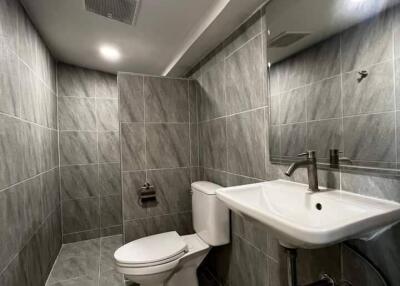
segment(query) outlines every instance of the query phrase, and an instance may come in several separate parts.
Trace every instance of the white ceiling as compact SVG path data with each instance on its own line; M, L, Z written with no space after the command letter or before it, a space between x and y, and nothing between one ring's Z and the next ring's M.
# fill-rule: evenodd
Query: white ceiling
M242 22L266 0L142 0L134 27L89 12L84 9L84 0L21 0L25 8L54 56L60 61L85 67L114 73L122 71L160 75L182 75L187 71L225 38ZM107 44L117 47L120 51L122 56L120 61L114 63L108 62L99 55L98 49L101 44Z

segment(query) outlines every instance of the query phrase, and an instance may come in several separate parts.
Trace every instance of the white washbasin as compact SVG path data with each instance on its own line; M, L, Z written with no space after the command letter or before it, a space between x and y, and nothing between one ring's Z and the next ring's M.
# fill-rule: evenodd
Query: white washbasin
M400 220L400 204L395 202L372 198L355 194L349 192L322 188L320 192L310 192L307 185L281 180L224 188L217 190L217 197L227 205L230 209L253 219L267 226L280 241L282 245L292 248L318 248L337 243L352 238L370 238L384 228L390 226Z

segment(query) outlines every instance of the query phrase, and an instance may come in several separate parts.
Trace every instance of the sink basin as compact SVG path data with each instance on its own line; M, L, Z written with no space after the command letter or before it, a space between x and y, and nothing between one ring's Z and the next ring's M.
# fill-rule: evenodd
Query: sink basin
M255 220L267 226L270 230L279 240L282 245L289 248L318 248L334 244L352 238L359 238L368 239L381 232L384 227L388 227L400 220L400 204L395 202L372 198L344 191L321 188L321 192L310 192L307 185L280 180L266 182L219 189L216 193L218 198L222 201L233 211Z

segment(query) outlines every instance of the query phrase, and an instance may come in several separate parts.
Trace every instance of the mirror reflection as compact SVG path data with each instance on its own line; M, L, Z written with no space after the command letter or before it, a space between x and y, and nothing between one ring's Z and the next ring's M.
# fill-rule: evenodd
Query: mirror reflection
M345 0L326 1L316 0L272 0L266 9L269 33L268 41L270 128L270 156L273 163L291 162L296 159L298 154L308 150L315 150L318 162L330 166L330 152L335 152L342 165L373 168L398 169L400 165L400 20L400 8L399 1L379 1ZM285 12L277 17L277 10Z

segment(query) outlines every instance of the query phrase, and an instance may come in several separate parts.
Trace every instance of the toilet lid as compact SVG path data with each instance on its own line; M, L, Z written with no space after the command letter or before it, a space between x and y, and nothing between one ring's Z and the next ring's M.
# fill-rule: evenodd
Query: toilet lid
M135 240L121 247L113 254L117 262L127 264L153 264L156 262L161 262L173 257L179 256L180 252L183 255L187 250L187 245L177 232L173 231L150 236Z

